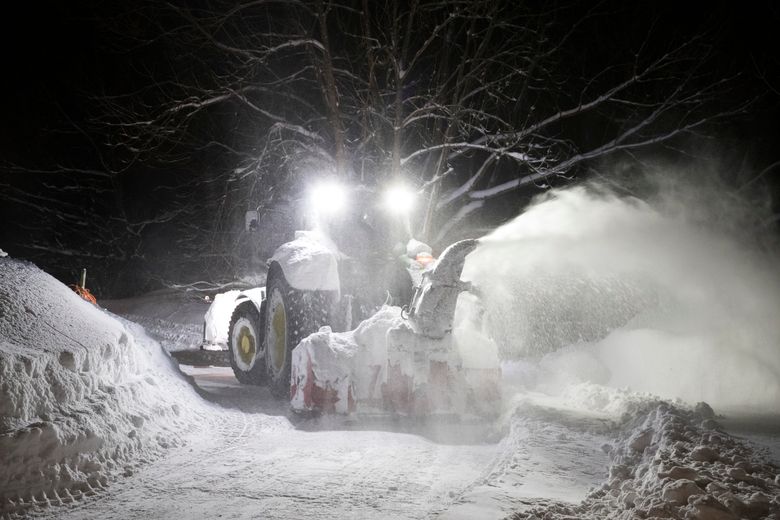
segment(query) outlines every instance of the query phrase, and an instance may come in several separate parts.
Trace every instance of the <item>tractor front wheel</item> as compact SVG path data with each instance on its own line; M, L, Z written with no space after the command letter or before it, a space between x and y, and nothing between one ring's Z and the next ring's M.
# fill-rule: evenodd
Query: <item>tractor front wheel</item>
M238 305L233 312L229 326L228 335L229 354L231 366L238 381L243 384L260 385L264 384L266 380L266 372L263 333L260 316L256 307L251 301L245 301Z

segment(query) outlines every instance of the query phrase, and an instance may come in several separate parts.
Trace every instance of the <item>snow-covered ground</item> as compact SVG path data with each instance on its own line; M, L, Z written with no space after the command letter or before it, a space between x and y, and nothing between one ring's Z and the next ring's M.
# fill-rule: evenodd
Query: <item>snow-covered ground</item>
M240 386L227 368L178 366L144 328L90 305L31 264L0 257L0 497L2 514L48 518L435 518L644 519L780 519L778 368L777 296L775 279L720 241L702 240L693 247L686 227L660 217L641 204L600 200L574 192L519 222L481 252L489 260L473 273L491 277L480 284L489 302L503 310L492 331L504 339L503 390L503 413L494 423L412 422L379 417L298 418L263 388ZM134 317L168 341L168 351L191 348L187 327L196 319L171 313L179 306L155 295L110 305L115 312ZM669 247L651 249L671 236L684 255ZM558 250L580 253L558 266ZM599 217L591 227L583 225L583 214ZM557 348L527 352L529 346L553 345ZM561 234L545 227L562 219ZM653 282L651 292L633 281ZM696 403L706 397L717 409ZM541 277L539 262L550 272Z
M351 421L337 417L303 420L286 417L287 407L274 400L265 389L238 385L229 370L221 367L201 368L184 366L185 372L193 377L206 401L218 404L187 437L187 444L170 450L167 456L114 483L94 498L68 507L40 511L35 517L78 518L176 517L185 518L356 518L501 518L542 495L577 503L605 477L608 458L600 446L611 438L611 422L605 418L584 417L580 413L560 409L538 402L526 402L500 426L441 423L422 424L397 422L379 418Z
M139 326L122 320L83 301L64 286L30 264L2 258L0 266L2 410L1 462L3 513L62 518L90 518L165 517L298 518L314 514L326 518L420 518L443 513L458 518L475 509L500 517L512 511L516 503L514 490L532 474L558 497L576 501L604 477L606 458L598 446L607 438L604 430L585 442L575 422L543 420L544 412L510 415L496 425L438 423L420 424L366 418L353 421L336 418L300 420L288 417L287 407L272 399L266 389L239 386L227 368L187 368L190 385L162 350ZM575 468L560 458L561 448L577 454L586 446L593 459ZM545 442L550 434L559 440L554 447ZM561 465L547 466L547 460L561 460Z
M81 300L67 288L32 265L5 258L0 261L2 428L0 459L3 514L63 518L192 517L271 518L329 517L420 518L447 512L455 517L476 508L499 518L515 508L514 491L522 474L547 475L551 490L564 467L543 465L569 443L572 454L582 450L581 432L564 422L559 426L526 416L518 421L513 413L496 425L439 423L418 424L366 418L350 421L339 418L299 420L289 417L287 407L272 399L266 389L239 386L227 368L187 368L190 384L160 346L141 329ZM568 470L555 497L578 500L604 476L606 458L598 446L606 437L586 443L593 455L592 463ZM561 442L545 451L545 439L552 434Z
M180 291L162 290L136 297L117 300L100 300L99 305L113 313L143 326L149 336L154 337L168 352L198 349L202 343L204 316L211 302L195 294L189 295Z

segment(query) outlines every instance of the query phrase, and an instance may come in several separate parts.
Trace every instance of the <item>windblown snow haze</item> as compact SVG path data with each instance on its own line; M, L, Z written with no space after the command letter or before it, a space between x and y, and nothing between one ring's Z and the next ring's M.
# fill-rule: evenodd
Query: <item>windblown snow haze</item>
M700 208L688 206L691 211L665 211L669 204L652 204L596 188L579 187L550 192L518 217L486 237L467 261L463 276L480 287L494 335L505 359L516 359L523 367L524 384L556 393L575 383L589 382L651 393L667 398L680 398L691 403L704 400L720 410L746 408L759 412L777 412L780 394L780 285L769 267L769 259L727 234L691 217ZM536 361L528 366L522 365L530 358ZM686 208L685 200L676 207Z

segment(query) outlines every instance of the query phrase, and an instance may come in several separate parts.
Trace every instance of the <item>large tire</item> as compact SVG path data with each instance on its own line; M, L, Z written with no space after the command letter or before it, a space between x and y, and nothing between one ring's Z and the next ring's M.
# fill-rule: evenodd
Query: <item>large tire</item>
M262 321L255 305L250 301L245 301L235 308L230 321L228 333L228 340L230 364L236 377L241 384L262 385L266 382L266 371Z
M290 382L292 351L300 341L328 322L329 308L329 293L322 291L302 291L291 288L279 266L274 264L269 271L266 286L266 307L264 328L266 365L268 386L272 394L279 398L290 398Z

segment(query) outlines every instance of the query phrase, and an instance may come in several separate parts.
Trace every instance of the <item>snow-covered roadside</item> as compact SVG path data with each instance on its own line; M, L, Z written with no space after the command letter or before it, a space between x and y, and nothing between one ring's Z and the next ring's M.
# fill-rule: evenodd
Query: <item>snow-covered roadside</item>
M474 441L458 434L459 425L443 425L455 440L441 440L416 431L401 433L393 421L378 425L354 423L347 429L330 420L295 429L286 417L287 407L272 399L266 388L240 386L227 368L190 369L207 401L196 395L156 342L136 325L119 320L76 297L71 291L30 264L0 258L0 493L4 500L0 513L27 512L47 518L102 519L137 517L326 518L499 518L518 510L518 518L642 518L654 515L672 518L777 518L778 470L733 437L719 431L702 406L698 413L647 395L588 383L566 384L527 362L504 367L507 411L501 435ZM93 493L117 476L123 476L99 497L56 508L32 506L65 503Z
M212 395L206 384L199 397L158 344L137 325L121 320L78 298L72 291L29 263L0 258L0 469L1 516L29 515L50 518L209 517L225 514L237 518L299 518L314 515L333 518L425 517L446 507L458 491L467 488L495 455L496 444L457 445L436 442L419 435L372 430L345 431L326 422L312 431L296 431L265 388L244 387L231 378L219 378L235 392ZM208 400L235 408L236 395L245 412L211 405Z
M154 292L131 298L116 300L100 300L98 304L115 314L140 325L168 351L194 350L199 348L202 342L204 316L209 307L209 301L177 291L163 290Z
M509 398L507 415L501 421L506 431L499 444L498 454L483 475L457 496L453 504L437 518L443 520L498 519L546 500L556 500L572 505L580 502L606 477L609 457L602 447L613 441L617 432L617 422L610 415L577 408L545 395L521 392Z
M513 519L567 520L573 518L592 520L647 518L690 519L709 520L766 519L780 519L780 470L749 445L722 431L710 406L700 403L692 410L680 405L649 399L633 402L623 415L622 432L616 441L604 447L610 454L609 476L603 484L592 491L585 500L576 505L559 502L543 502L514 514ZM618 395L620 391L602 389L595 393ZM584 385L583 390L594 389L594 385Z
M728 433L752 446L758 456L780 467L780 413L759 415L740 413L736 411L731 411L723 416L718 416L718 421Z
M420 436L378 430L350 431L329 430L303 431L270 428L259 414L236 413L227 415L218 423L209 423L206 432L186 447L174 449L165 457L110 488L99 500L89 500L72 507L49 511L41 518L61 520L124 520L128 518L163 518L208 519L212 518L297 520L307 518L342 520L424 519L446 507L454 494L470 485L493 454L493 445L462 446L438 444Z
M65 503L93 493L118 475L130 475L141 464L154 458L168 448L182 443L183 436L195 427L203 409L193 389L173 367L170 358L137 325L119 320L81 299L61 283L31 264L7 258L0 259L0 445L0 513L22 512L34 506Z

